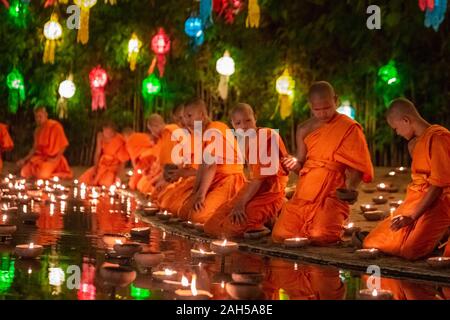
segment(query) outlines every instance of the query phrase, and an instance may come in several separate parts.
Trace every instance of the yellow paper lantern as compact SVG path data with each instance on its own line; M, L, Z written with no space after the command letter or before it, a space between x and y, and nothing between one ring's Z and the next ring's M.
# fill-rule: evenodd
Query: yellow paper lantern
M83 44L87 44L87 43L89 39L89 20L90 10L97 2L97 0L74 0L74 3L79 7L80 7L81 12L80 13L80 23L78 32L77 37L77 42L81 42Z
M55 59L56 41L61 38L62 34L62 27L59 23L57 14L52 14L50 20L44 26L44 31L43 29L44 36L46 40L44 51L43 62L45 63L49 63L53 64Z
M292 107L294 96L295 82L289 73L288 69L286 68L283 73L276 81L276 90L280 95L280 115L283 120L290 116L292 113Z
M140 49L142 45L142 43L139 39L135 33L133 33L131 38L128 43L128 61L130 64L130 70L133 71L135 70L136 66L137 57Z

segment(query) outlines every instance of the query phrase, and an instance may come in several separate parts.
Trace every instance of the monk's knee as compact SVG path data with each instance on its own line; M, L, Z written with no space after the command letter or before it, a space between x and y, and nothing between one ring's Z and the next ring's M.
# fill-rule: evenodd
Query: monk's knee
M319 230L312 230L309 234L309 238L312 243L319 246L325 246L333 244L339 242L341 239L341 234L336 232L330 232Z
M400 252L400 256L405 259L412 261L417 260L424 256L428 254L428 253L418 249L417 245L413 243L409 244L410 243L405 243L401 248Z

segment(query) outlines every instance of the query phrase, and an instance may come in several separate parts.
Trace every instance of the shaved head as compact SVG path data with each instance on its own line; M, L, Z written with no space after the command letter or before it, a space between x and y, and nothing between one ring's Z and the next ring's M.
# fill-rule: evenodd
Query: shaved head
M187 109L191 110L195 109L195 110L203 112L206 116L208 113L208 112L206 104L203 99L198 99L198 98L190 101L185 104L184 108Z
M147 119L147 127L150 132L155 138L159 138L161 135L166 125L164 120L162 116L158 114L155 113L150 115Z
M331 84L325 81L320 81L312 84L309 90L308 97L311 110L314 117L320 121L325 122L329 122L336 115L337 103L338 98Z
M234 106L230 113L231 122L234 129L241 129L245 132L250 129L257 129L256 122L254 112L252 108L249 104L243 103L239 103Z
M333 87L329 82L325 81L319 81L312 84L309 90L308 96L310 98L314 95L325 97L327 96L334 97L336 96L335 91Z
M235 105L230 112L230 117L232 118L235 114L240 113L246 113L254 117L255 116L254 113L253 109L249 104L245 103L239 103Z
M46 108L43 106L38 106L34 108L34 115L36 124L39 126L43 125L48 119L48 114Z
M207 106L205 102L201 99L195 99L185 104L184 111L184 122L187 127L193 130L195 125L195 121L202 121L202 126L206 126L209 121Z
M150 123L161 124L165 124L165 122L162 116L158 114L154 113L155 114L152 114L147 118L147 122Z
M409 141L421 135L423 132L430 124L423 119L412 102L410 100L403 98L398 98L391 102L391 103L386 114L386 119L389 125L396 133L404 138Z
M404 117L418 118L422 118L413 103L409 100L405 98L400 98L393 100L390 104L387 112L386 113L386 118L389 119L400 119Z

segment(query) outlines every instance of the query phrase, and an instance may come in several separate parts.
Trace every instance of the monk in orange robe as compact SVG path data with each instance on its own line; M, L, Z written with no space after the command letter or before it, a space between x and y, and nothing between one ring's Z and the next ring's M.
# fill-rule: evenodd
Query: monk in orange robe
M242 163L238 163L238 153L236 140L228 126L223 123L209 120L206 105L203 100L195 100L185 105L185 110L184 110L185 122L187 126L194 135L194 154L195 162L200 164L192 191L188 198L186 199L178 212L178 217L184 220L189 220L196 223L205 223L220 206L232 199L245 183L245 177L243 173L243 167Z
M124 169L125 163L130 159L126 147L126 143L124 138L121 134L117 132L115 124L108 121L102 125L102 131L97 134L96 148L94 158L94 166L90 168L79 177L79 182L94 186L109 186L120 181L120 176Z
M349 204L337 198L336 190L339 188L351 190L356 190L361 180L368 182L373 178L373 169L366 141L361 126L349 117L336 112L337 97L332 86L324 81L313 83L309 92L309 101L313 117L300 125L297 131L297 158L289 157L282 159L282 164L288 169L299 173L295 194L283 207L272 233L273 240L279 243L288 238L299 237L308 238L314 245L328 245L340 241L343 231L343 225L349 214Z
M48 113L44 107L37 107L34 111L35 120L37 125L34 135L34 145L26 157L18 161L17 164L21 169L21 176L25 178L48 179L56 176L62 179L70 179L72 176L72 172L66 159L63 154L69 144L61 124L55 120L48 119Z
M6 124L0 123L0 173L2 172L3 166L2 156L3 152L9 151L13 149L14 145L13 141L12 140L8 131L8 128Z
M387 113L387 122L395 130L397 134L415 143L412 153L412 164L411 171L412 181L408 186L405 200L399 208L394 212L394 216L387 218L368 234L363 243L363 248L376 248L387 254L402 257L409 260L416 260L430 255L450 227L450 171L447 166L450 161L450 132L444 127L437 125L432 125L422 118L412 102L406 99L397 99L392 102Z
M170 164L174 164L175 159L172 159L172 151L175 145L178 143L176 139L172 139L172 135L176 129L181 129L175 124L166 124L163 118L158 114L151 114L147 120L147 127L156 143L152 151L153 155L157 158L153 166L146 175L141 178L137 186L137 189L144 194L152 194L152 196L156 197L155 193L162 190L169 182L164 180L163 173L164 167Z
M149 170L157 159L154 153L153 149L155 145L152 137L147 133L134 132L128 128L122 132L126 142L126 148L131 160L133 167L133 174L129 180L129 188L132 190L136 190L137 185L143 175L147 174Z
M264 230L264 226L276 218L285 200L285 189L288 179L287 173L278 161L288 154L281 138L275 131L267 128L257 128L253 110L250 105L241 103L231 111L231 120L233 127L245 137L245 159L248 164L251 178L238 193L234 199L221 206L206 223L204 227L205 234L226 238L243 236L244 232ZM265 154L271 161L266 164L261 163ZM251 159L251 150L255 159ZM263 168L271 172L265 173ZM277 148L272 153L272 147ZM271 139L275 139L274 144ZM266 140L263 144L262 139Z

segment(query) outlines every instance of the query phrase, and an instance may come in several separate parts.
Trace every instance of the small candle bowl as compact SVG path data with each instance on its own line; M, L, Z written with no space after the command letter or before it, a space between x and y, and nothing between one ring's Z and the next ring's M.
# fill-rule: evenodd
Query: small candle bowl
M343 201L350 202L355 201L358 197L358 192L355 190L350 190L342 188L340 188L336 190L336 192L337 198Z
M185 288L187 289L179 289L175 290L176 299L179 300L208 300L214 296L209 292L205 290L197 290L195 296L194 294L190 288Z
M379 197L375 197L371 200L376 204L381 205L387 203L388 201L388 199L382 196L377 196Z
M158 265L164 260L165 256L163 253L159 252L140 252L134 254L134 259L138 265L144 268L152 268Z
M390 170L392 171L390 171L384 175L386 176L384 177L395 177L396 175L396 171Z
M161 281L168 280L175 280L177 275L177 272L172 270L166 269L164 270L155 271L152 273L152 277L157 280Z
M14 225L7 224L3 224L1 225L0 226L0 236L9 236L15 233L17 229L18 228Z
M153 216L157 214L160 210L159 208L155 207L144 207L142 211L144 216Z
M432 257L427 259L427 264L431 267L437 269L442 269L449 268L450 266L450 257Z
M389 193L395 193L399 191L399 188L397 186L391 185L387 187L386 190Z
M390 207L394 208L398 208L403 202L402 200L397 200L399 201L391 201L389 204Z
M223 255L227 255L232 253L238 250L239 248L238 244L237 243L225 240L225 241L216 240L216 241L211 242L210 247L210 249L218 254Z
M150 235L150 228L148 227L137 227L131 229L130 234L132 237L143 238L148 238Z
M361 228L354 225L354 223L348 223L348 224L344 226L344 235L347 236L351 236L353 233L361 231Z
M169 213L166 211L162 212L160 212L156 214L158 218L159 219L163 221L167 221L171 219L173 215L171 214L173 213Z
M247 239L259 239L268 236L271 232L271 230L267 228L263 228L265 229L258 230L254 230L248 231L244 233L244 238Z
M259 284L255 284L242 282L237 282L233 281L226 284L226 290L230 297L236 300L253 300L261 298L262 294L261 288Z
M364 204L360 206L360 208L363 213L366 212L374 211L378 210L377 207L371 204Z
M408 169L405 167L399 167L395 169L395 172L402 174L404 174L408 173Z
M374 259L378 258L380 253L378 249L373 248L371 249L360 249L355 251L355 253L359 258L364 259Z
M123 235L119 234L112 234L107 233L109 234L104 234L102 237L102 239L105 245L109 248L113 248L113 246L117 243L122 243L126 242L127 238Z
M188 228L194 228L194 223L193 223L190 221L183 221L182 224L183 227Z
M371 185L363 185L361 188L364 193L373 193L378 189L375 186Z
M359 291L359 296L361 300L391 300L393 299L393 295L391 291L387 290L381 290L383 289L377 290L368 289L364 289Z
M260 283L264 280L264 276L262 273L252 272L241 272L237 273L232 273L232 280L239 283L259 284Z
M43 246L39 245L31 244L23 244L21 245L17 245L15 248L15 254L21 258L26 259L34 259L38 257L42 254L43 250Z
M217 254L216 253L212 251L208 251L200 249L192 249L190 250L191 256L192 258L203 259L210 259L214 258Z
M204 224L200 223L195 223L194 225L194 229L199 232L203 232L204 230Z
M140 244L136 243L115 243L113 247L114 251L116 251L120 256L127 257L132 257L134 254L142 251L142 247Z
M299 248L307 246L310 242L311 241L307 238L301 237L296 237L294 238L289 238L284 240L284 246L288 248Z
M100 274L103 279L109 284L116 287L126 287L136 279L136 272L130 268L123 266L116 265L110 264L105 264L100 269Z
M365 212L363 213L364 217L367 221L378 221L382 219L386 216L385 212L380 210L375 210L377 211L371 211Z

